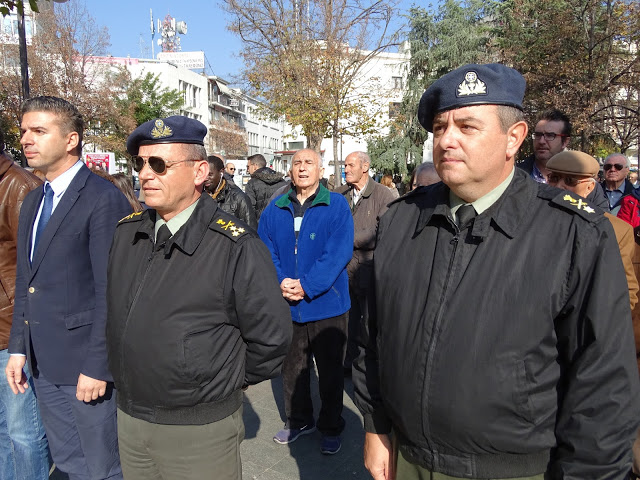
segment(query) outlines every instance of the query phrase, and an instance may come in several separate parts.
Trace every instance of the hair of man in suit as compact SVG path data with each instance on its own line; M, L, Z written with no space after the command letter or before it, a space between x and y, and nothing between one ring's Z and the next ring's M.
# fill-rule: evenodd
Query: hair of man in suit
M61 98L50 96L39 96L25 100L22 105L21 111L21 115L31 112L50 112L56 114L60 121L59 125L61 133L65 135L72 132L77 132L79 139L76 153L81 156L82 150L84 123L82 116L75 106Z
M266 167L266 160L264 156L260 154L256 154L251 156L247 159L249 163L250 164L255 166L258 168L262 168Z
M568 116L563 112L557 109L550 109L543 112L541 116L539 117L537 122L540 122L541 120L552 121L556 121L563 122L564 126L561 133L565 135L571 136L572 132L572 125Z

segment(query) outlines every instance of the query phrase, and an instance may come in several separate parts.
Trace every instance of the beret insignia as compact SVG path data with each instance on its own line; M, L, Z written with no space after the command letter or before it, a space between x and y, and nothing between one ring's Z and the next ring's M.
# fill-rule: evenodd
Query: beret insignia
M165 125L162 119L156 119L154 128L151 131L152 138L157 139L169 137L173 135L171 128Z
M576 199L570 195L566 194L568 195L564 195L563 200L567 202L578 210L583 210L588 213L595 213L595 210L590 206L588 204L585 200L581 199Z
M470 71L465 74L463 82L458 85L457 94L458 97L464 96L475 95L487 95L487 87L485 83L479 79L475 71Z

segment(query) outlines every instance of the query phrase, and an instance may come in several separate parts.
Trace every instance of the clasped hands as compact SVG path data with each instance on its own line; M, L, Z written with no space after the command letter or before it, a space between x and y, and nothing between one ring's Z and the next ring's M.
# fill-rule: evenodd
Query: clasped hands
M303 299L305 295L304 289L302 287L299 279L285 278L281 283L280 287L281 289L282 295L286 300L291 301L299 301Z

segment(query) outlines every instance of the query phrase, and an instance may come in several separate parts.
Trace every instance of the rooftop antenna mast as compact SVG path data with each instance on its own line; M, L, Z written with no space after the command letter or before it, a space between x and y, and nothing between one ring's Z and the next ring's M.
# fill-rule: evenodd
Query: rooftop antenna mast
M153 16L152 9L150 9L150 21L151 39L152 59L155 59L154 39L155 33L154 21Z
M181 51L180 39L177 34L187 35L187 24L183 21L176 22L176 19L167 14L163 21L157 20L157 29L162 38L157 41L158 45L162 47L162 52L177 52Z

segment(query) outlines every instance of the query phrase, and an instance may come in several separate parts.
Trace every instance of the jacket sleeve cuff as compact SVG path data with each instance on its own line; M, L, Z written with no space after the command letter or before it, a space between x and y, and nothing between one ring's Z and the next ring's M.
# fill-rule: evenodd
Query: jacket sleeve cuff
M382 412L376 411L378 412L368 413L363 416L364 422L364 427L365 431L369 433L384 434L389 434L392 429L392 424L389 418Z

